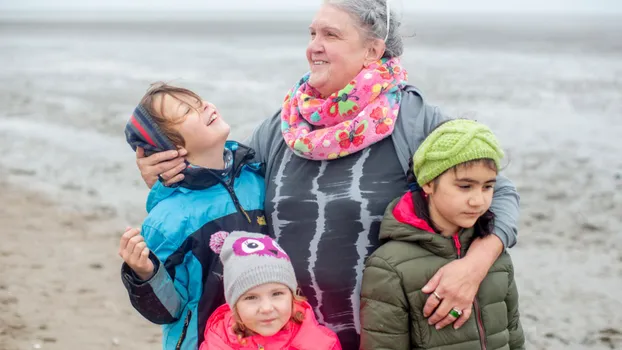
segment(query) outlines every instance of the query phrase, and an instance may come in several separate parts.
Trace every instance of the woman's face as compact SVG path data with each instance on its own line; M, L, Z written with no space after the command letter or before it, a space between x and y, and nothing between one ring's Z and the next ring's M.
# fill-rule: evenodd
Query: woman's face
M362 32L356 25L355 19L347 13L331 5L323 5L316 15L309 28L311 38L306 53L311 72L309 82L311 86L318 90L323 97L327 97L345 87L361 70L364 66L380 59L384 52L384 43L379 40L366 40Z

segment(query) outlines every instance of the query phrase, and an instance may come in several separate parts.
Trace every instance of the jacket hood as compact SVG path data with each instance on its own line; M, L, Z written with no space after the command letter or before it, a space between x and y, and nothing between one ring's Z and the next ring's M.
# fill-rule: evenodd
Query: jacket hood
M258 335L244 338L245 344L241 345L232 329L235 322L232 312L228 304L222 305L211 315L207 323L204 342L199 350L224 349L260 349L260 345L268 349L274 350L295 348L301 350L321 350L334 349L339 340L336 335L317 323L312 307L306 302L295 302L296 309L304 313L304 319L302 324L297 324L291 321L278 333L270 337L265 337Z

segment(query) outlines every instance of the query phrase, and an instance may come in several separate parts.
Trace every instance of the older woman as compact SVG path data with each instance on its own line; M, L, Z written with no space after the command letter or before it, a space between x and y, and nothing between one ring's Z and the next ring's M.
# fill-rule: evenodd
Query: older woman
M408 160L425 137L443 118L437 109L427 104L415 87L406 84L406 72L398 60L404 48L398 30L400 25L384 0L325 0L309 27L310 40L306 53L311 71L299 80L287 94L281 111L261 124L249 140L258 160L266 164L266 187L265 210L274 235L291 257L304 295L314 308L320 321L338 333L344 349L357 349L359 342L359 293L365 258L379 246L378 231L383 212L391 200L405 191ZM470 316L473 299L484 276L502 250L515 244L519 197L511 182L499 175L491 208L496 216L495 235L475 241L466 257L445 266L433 277L423 291L431 294L423 311L432 325L460 327ZM150 187L159 179L169 185L183 179L183 152L169 151L147 157L139 150L137 162L144 180ZM458 319L448 314L453 307L464 311Z

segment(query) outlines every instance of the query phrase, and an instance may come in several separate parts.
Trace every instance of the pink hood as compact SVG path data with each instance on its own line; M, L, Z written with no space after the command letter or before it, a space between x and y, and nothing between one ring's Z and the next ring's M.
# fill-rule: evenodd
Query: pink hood
M258 335L247 337L244 346L239 343L236 335L232 330L235 321L230 307L226 304L216 309L207 322L204 342L200 345L200 350L241 350L250 349L255 350L264 348L268 350L342 350L339 341L335 333L318 323L311 307L307 302L296 303L295 307L304 313L304 321L300 325L290 321L281 331L270 337L265 337Z

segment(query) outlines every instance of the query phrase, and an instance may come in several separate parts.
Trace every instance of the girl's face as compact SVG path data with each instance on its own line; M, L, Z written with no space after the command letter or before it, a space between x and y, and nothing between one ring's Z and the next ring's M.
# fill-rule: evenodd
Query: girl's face
M448 170L434 181L424 185L423 189L428 196L430 217L436 227L446 236L455 234L462 228L470 228L476 223L477 219L485 213L490 207L493 195L493 190L496 180L497 172L484 161L479 161L465 165L460 165L453 169Z
M309 84L320 92L322 96L326 97L342 89L355 78L365 65L379 60L384 53L384 42L379 40L367 40L363 37L363 33L357 26L354 18L347 13L331 5L323 5L319 10L309 28L310 34L310 40L306 52L307 59L310 67L310 73Z
M236 311L239 318L246 328L254 332L263 336L272 336L281 330L289 321L293 313L293 296L291 290L285 285L278 283L266 283L251 289L241 296L238 300L235 306Z
M153 97L154 106L161 106L160 115L165 116L173 121L181 121L172 127L184 138L185 143L184 147L190 155L202 153L215 147L221 147L229 136L230 128L228 124L223 120L215 106L207 101L197 100L194 97L183 94L176 94L172 96L168 94L159 94Z

